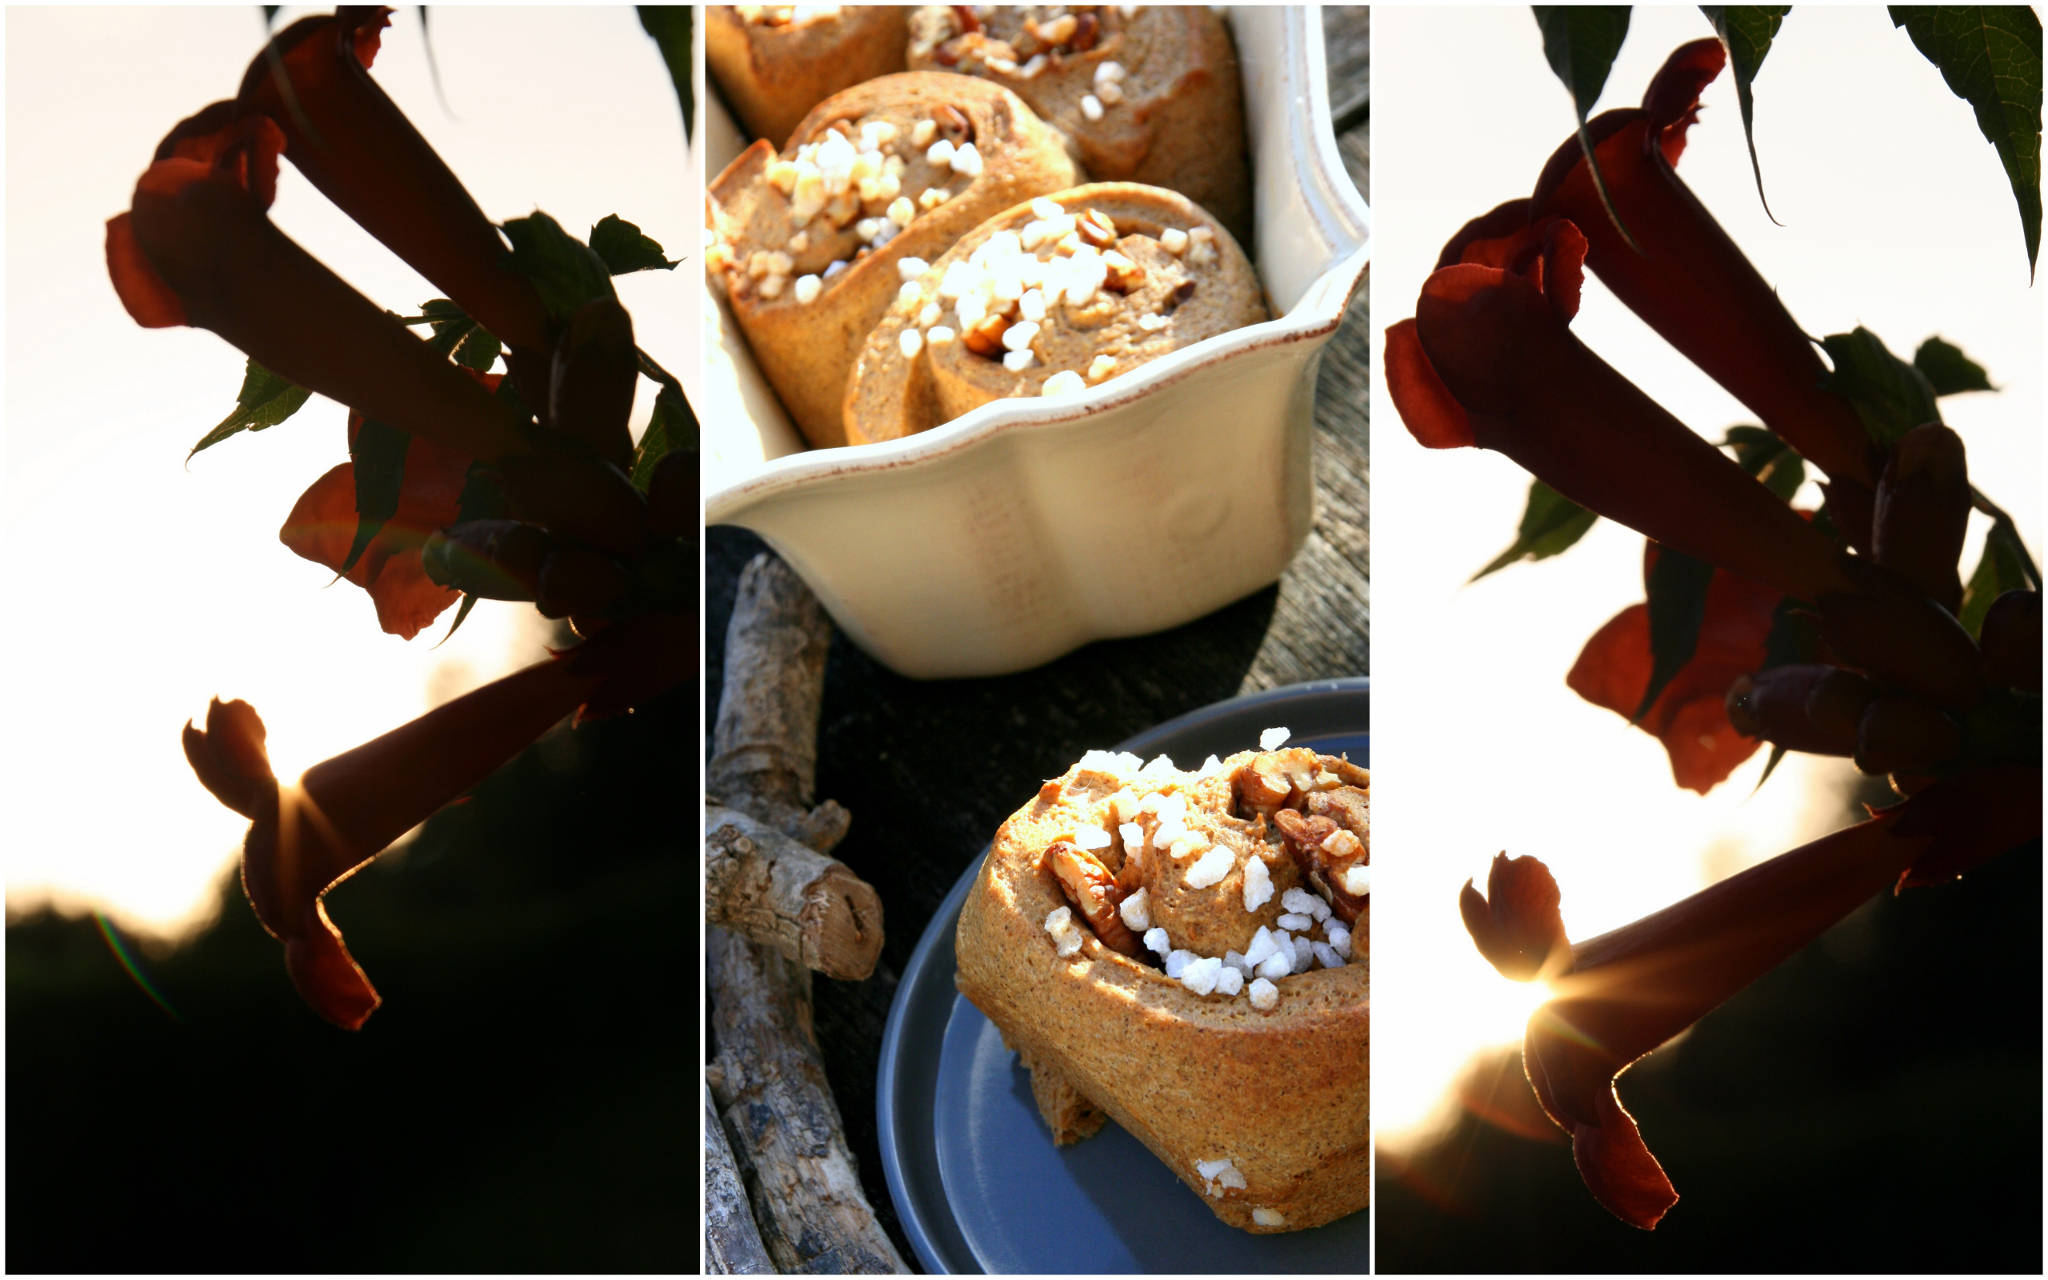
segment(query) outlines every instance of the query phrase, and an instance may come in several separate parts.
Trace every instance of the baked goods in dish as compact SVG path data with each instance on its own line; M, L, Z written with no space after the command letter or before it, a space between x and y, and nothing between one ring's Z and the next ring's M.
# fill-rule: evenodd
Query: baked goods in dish
M912 19L908 63L912 69L948 70L991 79L1013 90L1041 116L1071 138L1081 164L1096 181L1132 181L1179 190L1216 216L1244 244L1250 240L1252 205L1239 68L1232 39L1222 18L1205 6L928 6L919 7Z
M1096 1107L1140 1139L1225 1222L1258 1233L1317 1226L1365 1207L1369 1199L1368 978L1369 778L1345 760L1297 749L1245 752L1185 773L1166 761L1091 753L1004 823L964 904L956 939L957 984L1033 1071L1033 1092L1057 1141L1076 1140L1094 1132ZM1318 883L1341 888L1342 896L1323 897Z
M1173 191L1127 183L1090 184L1030 201L984 222L906 284L869 336L846 388L845 431L849 444L894 439L946 422L996 398L1071 395L1190 344L1267 318L1255 272L1229 233L1189 199Z
M1059 137L1008 90L987 81L929 72L908 72L869 81L828 98L806 115L780 153L763 140L752 144L711 184L706 205L714 240L706 255L707 274L722 286L758 363L799 429L814 447L844 444L841 421L846 378L871 330L906 282L987 217L1038 195L1074 186L1079 176Z
M814 105L836 92L874 77L904 71L909 9L885 5L715 5L704 8L705 54L708 69L749 134L779 147Z

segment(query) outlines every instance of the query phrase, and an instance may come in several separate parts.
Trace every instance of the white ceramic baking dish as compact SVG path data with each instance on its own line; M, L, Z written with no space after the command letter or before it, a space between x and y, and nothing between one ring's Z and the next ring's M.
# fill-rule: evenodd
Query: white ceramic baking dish
M995 675L1041 664L1092 640L1148 633L1184 623L1276 581L1312 526L1311 435L1318 360L1367 264L1369 213L1338 158L1329 112L1320 16L1314 8L1239 6L1229 11L1240 59L1255 187L1255 263L1277 318L1189 346L1068 400L999 400L925 433L881 444L807 452L762 379L722 302L707 301L704 421L707 522L754 529L804 578L842 629L864 650L897 672L919 678ZM713 173L737 154L741 140L728 121L712 120L705 136Z

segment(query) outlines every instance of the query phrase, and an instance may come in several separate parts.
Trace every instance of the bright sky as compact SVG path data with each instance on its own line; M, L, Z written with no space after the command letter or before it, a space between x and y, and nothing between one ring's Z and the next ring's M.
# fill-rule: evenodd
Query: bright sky
M106 279L103 222L124 208L158 141L179 119L233 92L265 37L257 5L208 8L13 8L6 13L7 241L5 434L0 437L0 512L10 556L6 650L10 700L0 827L10 912L52 900L67 909L103 908L125 927L162 934L190 927L237 853L247 823L215 802L189 774L178 732L215 695L250 699L266 720L278 773L285 777L540 656L541 624L528 606L481 602L449 644L433 650L453 612L410 644L379 632L366 594L284 549L276 531L304 487L346 457L344 410L318 397L285 425L219 445L185 465L186 449L232 408L244 357L205 330L142 330L127 318ZM432 88L417 10L398 13L373 71L495 221L545 208L575 235L616 211L679 255L692 242L681 117L660 56L628 7L490 9L435 6L430 21L446 111ZM437 292L332 206L285 162L272 217L286 232L379 304L408 314ZM673 370L683 368L686 267L619 281L640 345ZM633 430L643 429L653 395L642 381Z
M1641 596L1641 537L1605 522L1562 559L1512 568L1469 588L1462 583L1513 539L1529 477L1505 458L1473 449L1432 453L1413 444L1376 380L1374 406L1376 890L1375 937L1374 1122L1389 1148L1418 1141L1451 1115L1446 1089L1480 1047L1516 1043L1536 992L1498 977L1474 950L1457 915L1457 890L1500 850L1543 857L1557 874L1572 938L1603 932L1840 824L1846 764L1792 756L1754 797L1764 752L1704 799L1674 787L1662 745L1569 691L1563 679L1588 636ZM1711 87L1678 170L1813 334L1869 326L1902 356L1936 332L1977 358L2004 392L1944 399L1944 418L1966 438L1974 480L2012 512L2038 558L2041 542L2041 289L2029 289L2023 243L2008 183L1970 114L1879 8L1794 8L1755 86L1759 153L1776 228L1759 207L1732 83L1726 74ZM1548 68L1528 8L1463 9L1382 6L1374 20L1372 316L1379 329L1407 316L1443 242L1467 219L1531 189L1542 164L1573 129L1569 99ZM1637 320L1589 274L1575 332L1703 435L1755 418ZM1599 107L1633 106L1670 50L1712 32L1696 8L1639 8ZM1964 556L1964 574L1976 564L1979 523Z

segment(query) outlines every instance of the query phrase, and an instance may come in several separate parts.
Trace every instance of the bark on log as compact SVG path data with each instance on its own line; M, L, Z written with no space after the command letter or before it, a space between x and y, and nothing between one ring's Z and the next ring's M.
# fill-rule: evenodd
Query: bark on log
M882 910L877 892L840 862L741 812L713 803L706 807L706 921L735 931L829 977L858 980L873 974L882 943Z
M705 1181L705 1242L707 1270L714 1274L773 1274L775 1270L755 1223L749 1201L708 1082L703 1091L704 1128L706 1152Z
M782 1272L886 1274L910 1271L867 1205L811 1028L810 972L791 960L720 929L706 931L716 1057L715 1094L723 1120L751 1164L749 1194L769 1255Z
M779 559L766 554L757 557L742 571L728 634L724 682L714 734L714 752L706 771L706 793L775 826L822 853L845 835L847 812L831 801L811 808L816 768L816 738L830 628L821 605L793 571Z
M777 1269L788 1272L901 1273L909 1270L866 1202L812 1028L810 970L786 955L715 926L705 932L715 1057L706 1074L764 1244ZM824 854L846 830L846 811L829 802L812 809L818 720L830 626L812 594L780 559L764 554L744 570L728 634L725 680L706 779L707 793L728 807L707 809L707 834L732 830L762 852L776 831L809 848L827 869L811 877L790 845L774 846L768 856L788 867L766 873L767 897L788 902L794 891L775 892L778 874L792 882L845 875L875 903L872 923L861 924L877 953L882 939L874 891ZM713 918L760 885L740 860L720 867L725 891L707 895L707 915ZM786 943L782 912L763 912L769 936Z

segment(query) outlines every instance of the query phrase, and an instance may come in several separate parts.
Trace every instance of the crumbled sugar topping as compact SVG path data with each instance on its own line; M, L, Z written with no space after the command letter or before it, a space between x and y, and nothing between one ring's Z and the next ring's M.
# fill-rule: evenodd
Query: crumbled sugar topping
M1180 978L1182 985L1194 994L1206 996L1213 993L1219 984L1222 967L1221 960L1211 957L1195 958L1183 968Z
M1195 953L1182 949L1175 949L1167 954L1165 961L1165 973L1171 979L1180 980L1188 967L1198 959Z
M1282 895L1282 904L1289 912L1318 919L1326 918L1330 913L1330 908L1319 895L1299 888L1291 888ZM1285 925L1283 920L1283 927L1298 929L1306 926Z
M1132 930L1142 935L1151 929L1148 891L1141 887L1119 903L1119 914L1125 925Z
M1258 1206L1253 1209L1253 1219L1256 1224L1264 1226L1283 1226L1287 1223L1285 1216L1278 1211L1264 1206Z
M1140 856L1145 846L1146 840L1143 828L1137 823L1127 821L1119 825L1118 832L1124 844L1126 857Z
M956 336L955 331L949 327L941 325L935 325L925 331L925 338L928 345L933 346L942 346L955 340Z
M1280 748L1291 736L1290 731L1284 727L1272 727L1262 731L1259 738L1260 750L1267 752L1272 752Z
M817 274L806 274L798 277L792 290L794 298L800 303L809 303L815 300L822 290L822 280Z
M1325 929L1331 948L1341 957L1349 958L1351 951L1351 934L1349 930L1334 921L1326 924Z
M1226 846L1217 845L1208 849L1187 871L1185 879L1190 888L1201 889L1211 887L1226 878L1235 867L1235 856Z
M1163 927L1154 927L1147 930L1142 936L1143 946L1164 958L1172 954L1166 931Z
M1312 928L1314 922L1312 917L1306 914L1291 914L1284 914L1277 918L1276 923L1279 928L1292 932L1301 932Z
M735 12L745 23L773 27L795 25L818 19L836 17L842 6L803 4L769 5L735 5Z
M1081 375L1070 370L1064 370L1051 375L1041 386L1040 394L1044 397L1055 397L1076 395L1086 390L1086 384Z
M1112 375L1116 371L1117 362L1114 357L1106 353L1100 353L1093 358L1086 373L1086 379L1090 382L1098 382Z
M1243 901L1246 912L1256 912L1272 899L1274 889L1269 869L1262 858L1254 856L1247 859L1243 884Z
M1020 373L1028 369L1035 363L1036 357L1034 352L1028 349L1007 351L1000 360L1007 371Z
M1108 831L1098 827L1082 827L1072 837L1074 843L1080 848L1091 852L1109 848L1113 842L1113 838Z
M1275 936L1267 927L1261 926L1247 947L1243 960L1247 967L1255 969L1274 954L1278 946Z
M1245 981L1245 975L1239 968L1226 964L1219 971L1215 989L1216 993L1226 996L1237 996L1241 991Z
M899 335L899 347L904 357L909 358L915 357L922 349L924 344L924 335L915 328L906 328Z
M926 271L930 264L924 259L911 256L907 256L898 260L897 266L900 279L905 282L914 281Z
M1270 1011L1278 1005L1278 988L1270 981L1262 976L1251 981L1247 989L1247 996L1253 1007L1262 1011Z
M1120 82L1126 77L1126 70L1120 62L1113 60L1105 60L1097 65L1093 77L1093 81L1098 90L1105 84Z
M1370 892L1370 867L1360 864L1346 868L1342 876L1343 887L1347 893L1366 897Z
M1062 906L1049 913L1044 922L1045 931L1054 939L1057 954L1062 957L1071 956L1080 949L1085 937L1075 922L1070 908Z
M1083 116L1091 122L1099 121L1104 117L1105 109L1103 102L1097 95L1091 93L1083 95L1079 102Z
M1317 961L1327 968L1336 968L1345 965L1345 957L1336 952L1331 944L1324 942L1313 942L1312 949Z
M1213 1197L1219 1194L1218 1188L1244 1189L1247 1184L1241 1172L1237 1170L1231 1157L1222 1159L1197 1161L1195 1167L1196 1175L1203 1180L1208 1194Z
M847 263L883 248L922 212L935 208L955 194L946 184L956 175L972 178L982 172L983 160L972 142L957 144L940 135L943 126L935 116L919 120L906 132L890 120L836 121L814 140L800 145L791 157L770 159L764 170L765 181L788 200L793 227L785 248L796 254L808 251L818 219L831 231L851 226L861 244L816 275L821 284L830 282ZM760 297L773 298L784 293L790 268L785 255L780 270L759 271L750 260L747 273ZM941 182L914 193L904 191L904 176L913 157L921 153L940 173ZM731 257L706 255L707 268L723 273L731 272ZM908 280L926 266L911 258L898 266ZM808 288L788 291L801 303L815 302L819 291ZM938 109L957 118L955 108Z

